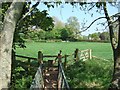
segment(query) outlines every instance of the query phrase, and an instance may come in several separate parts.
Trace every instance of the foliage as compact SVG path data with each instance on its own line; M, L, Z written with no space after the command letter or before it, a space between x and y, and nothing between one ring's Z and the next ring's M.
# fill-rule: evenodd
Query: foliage
M94 34L89 34L89 39L94 40L99 40L99 34L97 33L92 33Z
M79 37L80 33L79 34L80 30L80 27L77 17L71 16L73 17L69 17L67 20L67 22L65 26L67 26L65 27L69 29L69 33L70 31L72 33L71 37L77 39Z
M69 34L68 29L67 31L64 27L61 31L61 39L63 40L67 40L69 36Z
M109 37L110 39L109 34L108 32L102 32L101 34L100 32L99 38L102 40L106 40L110 41Z
M32 28L34 26L38 27L43 30L48 31L52 30L53 26L54 28L53 19L49 16L48 15L48 14L46 10L40 11L36 8L31 12L30 11L30 15L29 13L25 18L21 20L21 18L23 17L19 18L18 24L17 22L16 29L14 35L14 40L13 47L15 48L16 45L22 48L26 47L25 46L25 42L23 36L27 34L28 32L28 28ZM10 6L12 2L4 2L6 3L2 3L2 22L4 19L5 13ZM28 12L30 8L30 4L32 3L29 2L25 2L24 8L21 16L24 16L26 12L27 13ZM40 39L40 36L39 37Z
M53 19L52 18L48 16L48 14L46 10L41 11L43 12L39 11L37 8L31 12L32 13L27 16L26 17L26 18L22 20L18 26L16 27L16 31L14 35L14 41L16 46L16 42L17 43L21 44L19 46L21 45L24 46L24 39L22 39L21 32L23 35L27 34L29 29L27 28L31 28L31 30L33 26L37 28L39 27L39 28L43 30L48 31L52 30L53 26L54 28ZM35 32L32 38L35 38L40 39L40 36L42 35L38 35L42 33L40 31L39 34L35 35L37 33ZM22 43L20 41L21 39ZM36 37L37 36L39 37Z
M13 80L12 78L12 84L11 89L29 89L35 74L37 69L37 62L31 62L31 67L28 67L29 65L28 61L27 63L23 58L23 60L20 58L19 57L20 60L17 59L16 62L16 66L14 70L11 72L13 72L12 76Z
M109 34L106 30L105 32L103 32L99 33L101 32L89 34L88 36L90 40L97 40L106 41L110 41L109 37L110 39Z
M79 61L71 65L68 65L67 69L65 70L66 76L71 88L92 88L96 89L99 88L103 88L107 89L109 86L112 76L113 68L110 68L114 65L110 63L112 62L110 61L111 62L107 61L94 59L90 60L88 60L84 62L83 61Z

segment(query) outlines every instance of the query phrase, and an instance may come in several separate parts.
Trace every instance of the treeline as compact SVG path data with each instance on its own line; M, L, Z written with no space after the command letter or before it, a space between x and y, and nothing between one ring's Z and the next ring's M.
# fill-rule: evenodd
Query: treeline
M80 36L76 38L76 37L69 29L65 28L60 28L62 29L54 29L51 31L46 31L39 29L33 30L29 30L28 33L24 34L23 37L24 39L28 39L36 41L46 40L50 40L65 41L74 41L81 38L80 37Z
M105 32L99 33L101 32L90 34L88 35L88 39L91 40L99 40L106 41L110 41L109 33L107 31Z
M51 31L45 31L41 29L31 30L29 30L27 34L25 34L23 38L26 39L37 41L42 41L40 42L45 41L51 41L49 40L58 42L65 41L79 41L94 42L103 42L107 43L105 42L110 42L109 35L109 33L108 32L104 32L100 33L101 32L90 34L87 36L83 36L81 35L80 37L80 35L76 37L74 37L76 36L71 33L73 32L70 32L69 28L65 27L67 28L63 27L65 28L58 28L58 29L56 28Z
M46 40L54 40L69 41L73 41L77 40L81 38L81 36L79 32L80 30L80 26L77 18L73 16L71 17L69 17L67 21L67 23L63 23L55 17L53 17L54 21L54 28L52 28L52 30L47 31L42 29L39 27L34 27L34 28L32 27L27 30L26 34L22 34L24 35L22 37L26 39L29 39L37 41Z

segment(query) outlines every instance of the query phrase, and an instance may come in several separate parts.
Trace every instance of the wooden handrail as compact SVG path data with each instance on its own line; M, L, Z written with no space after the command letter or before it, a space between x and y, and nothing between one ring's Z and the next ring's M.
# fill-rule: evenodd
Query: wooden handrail
M39 90L44 88L44 83L43 76L42 72L43 74L42 69L42 64L39 65L41 66L39 66L34 78L34 79L30 87L30 90L35 90L35 89Z
M30 59L37 60L37 58L30 57L28 56L16 55L14 56L24 58L28 59L29 58Z
M43 58L46 58L49 57L47 58L52 57L57 57L57 55L44 55Z
M14 55L17 57L25 58L29 58L35 60L36 60L38 59L33 57L20 55ZM57 57L57 55L44 55L43 58L46 58L49 57L47 58L52 57ZM72 55L66 55L68 57ZM62 56L63 59L65 56Z
M70 88L65 75L62 65L62 63L59 63L58 68L59 68L58 79L58 89L62 90L60 89L64 88L66 90L70 90Z

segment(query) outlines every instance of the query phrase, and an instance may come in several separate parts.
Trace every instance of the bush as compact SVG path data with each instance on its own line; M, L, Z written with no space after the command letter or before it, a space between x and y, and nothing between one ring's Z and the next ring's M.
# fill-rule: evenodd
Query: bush
M84 62L83 61L79 61L69 66L68 67L65 72L67 79L71 88L108 88L112 77L113 68L110 67L112 66L111 62L107 62L102 60L92 59L93 60L88 60Z

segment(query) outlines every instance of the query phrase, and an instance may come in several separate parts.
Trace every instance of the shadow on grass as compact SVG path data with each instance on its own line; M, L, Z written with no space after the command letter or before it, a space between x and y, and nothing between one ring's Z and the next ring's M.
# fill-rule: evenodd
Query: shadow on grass
M100 60L92 59L94 60L88 60L84 62L82 61L78 61L71 65L67 67L67 69L65 71L66 76L68 81L71 88L80 88L85 90L85 89L89 88L98 89L102 88L107 89L110 83L112 75L112 68L110 67L113 67L112 60L111 62L107 62Z

